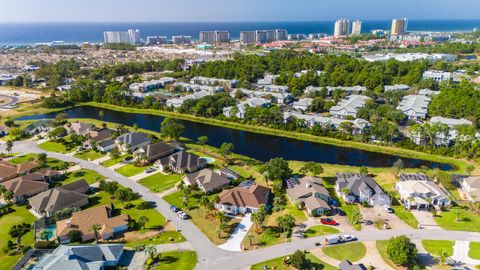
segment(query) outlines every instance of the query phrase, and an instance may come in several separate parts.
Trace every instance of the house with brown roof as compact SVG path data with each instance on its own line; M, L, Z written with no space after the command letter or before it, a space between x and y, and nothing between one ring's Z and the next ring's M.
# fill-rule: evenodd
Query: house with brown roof
M19 177L20 178L24 180L39 181L51 182L57 179L61 176L61 173L57 171L50 168L43 168L39 170Z
M39 216L46 216L50 217L56 212L61 209L74 207L81 208L89 203L89 196L76 191L85 191L85 180L80 180L61 187L57 187L40 193L29 199L30 205L32 206L32 210L36 212Z
M33 161L25 162L25 163L17 165L11 163L7 161L0 160L0 182L12 179L18 177L18 176L27 174L36 169L39 166Z
M20 202L28 198L44 191L48 190L49 186L47 183L40 181L25 180L21 178L17 178L9 180L0 183L1 185L14 194L14 202Z
M138 159L144 159L148 161L150 163L162 158L166 157L172 154L176 151L176 147L170 144L163 142L159 142L151 144L142 147L135 152L135 158Z
M103 129L97 129L91 130L87 133L89 136L88 144L91 145L95 143L99 143L100 142L111 138L114 132L114 130L106 128L101 128Z
M252 213L256 212L260 204L268 205L268 199L271 191L270 188L255 184L253 185L248 185L244 187L237 187L230 189L222 191L219 196L219 202L215 204L216 208L223 212L235 215L238 214L243 214Z
M477 202L480 201L480 176L471 176L467 178L462 180L461 183L462 188L463 192L469 200L473 202Z
M182 181L188 186L197 186L205 193L206 193L222 189L230 184L230 180L224 176L210 169L206 168L201 170L184 176Z
M327 189L322 185L322 179L310 176L306 176L300 179L296 178L289 179L287 182L287 194L290 200L294 205L298 203L307 210L308 214L314 216L322 215L327 213L331 211L331 208L329 204L331 202L331 198Z
M67 131L69 134L74 133L78 134L79 135L84 135L88 134L91 130L94 130L95 126L89 123L79 122L74 122L69 125L67 123L64 127Z
M128 230L128 226L129 216L125 214L113 216L111 206L101 206L73 213L71 218L59 221L56 223L57 227L56 232L59 242L63 244L70 242L68 234L70 231L77 230L81 232L82 241L88 241L96 238L91 228L94 224L98 224L102 227L99 231L99 238L104 240L112 238L114 234L124 232Z
M175 153L168 157L163 158L158 160L155 164L161 171L169 170L173 171L177 173L191 173L203 168L208 164L206 160L201 158L196 155L183 151Z

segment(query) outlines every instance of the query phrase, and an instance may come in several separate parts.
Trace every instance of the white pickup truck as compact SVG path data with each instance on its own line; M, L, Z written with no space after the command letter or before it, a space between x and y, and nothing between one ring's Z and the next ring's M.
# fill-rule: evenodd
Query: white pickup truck
M357 239L355 236L347 234L338 234L340 235L327 236L325 237L324 244L327 245L332 245L336 244L349 242L354 241L358 240ZM319 243L315 243L316 246L318 246L321 244Z

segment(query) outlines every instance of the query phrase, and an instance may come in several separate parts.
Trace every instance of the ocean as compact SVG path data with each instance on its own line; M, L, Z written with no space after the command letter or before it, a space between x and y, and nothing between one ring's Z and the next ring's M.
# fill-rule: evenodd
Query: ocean
M61 41L78 44L84 42L103 42L103 31L123 31L134 28L140 30L142 38L146 40L146 36L161 35L170 37L174 35L188 35L197 40L200 31L217 30L229 30L232 39L238 39L240 31L271 29L287 29L289 33L294 34L323 33L332 34L334 26L334 21L313 21L311 22L190 22L180 23L176 22L142 23L0 23L0 45L7 46L29 45L42 42ZM408 31L471 31L475 28L480 28L480 19L476 20L409 20L408 25ZM389 30L392 22L386 19L381 21L363 21L362 32L367 33L375 29Z

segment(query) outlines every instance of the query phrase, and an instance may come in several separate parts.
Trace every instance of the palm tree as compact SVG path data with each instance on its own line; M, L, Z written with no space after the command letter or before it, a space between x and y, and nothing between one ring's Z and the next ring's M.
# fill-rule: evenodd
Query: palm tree
M247 236L246 236L249 241L250 246L253 246L254 235L252 233L248 233Z
M141 229L145 229L145 225L150 221L148 217L144 216L140 216L137 222Z
M39 235L40 239L45 240L48 242L51 236L50 232L48 230L44 229L39 233Z
M208 207L210 203L210 202L209 198L205 195L201 196L201 197L199 201L199 204L204 208L206 212L205 217L209 216L208 215Z
M458 210L454 210L455 218L455 222L459 222L460 220L461 214L460 210L456 209Z
M99 232L101 228L101 225L99 224L94 224L90 229L94 234L95 239L95 243L98 244Z
M152 260L153 258L157 252L157 250L155 246L153 245L147 245L144 250L145 254L147 254Z

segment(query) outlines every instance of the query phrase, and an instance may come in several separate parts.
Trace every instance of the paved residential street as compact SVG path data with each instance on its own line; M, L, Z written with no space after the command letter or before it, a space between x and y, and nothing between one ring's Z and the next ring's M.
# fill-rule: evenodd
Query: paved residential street
M185 237L192 247L197 252L198 262L196 269L220 269L225 270L232 269L242 269L256 263L291 254L298 250L310 250L315 248L314 243L323 240L325 236L314 237L306 239L300 239L296 241L284 243L261 249L243 252L235 252L224 250L216 246L190 221L181 220L176 214L169 209L169 204L162 199L162 198L145 187L130 179L100 165L73 157L51 152L46 152L38 148L34 142L28 141L23 141L19 142L15 142L13 152L18 153L46 153L50 157L69 162L73 162L84 168L93 170L108 178L116 181L123 186L131 188L135 192L141 194L144 200L156 203L156 210L167 218ZM446 233L442 230L437 230L425 229L421 230L407 229L401 229L397 230L366 230L353 233L361 241L369 241L386 240L394 236L405 235L414 240L430 239L445 240L468 241L476 241L480 242L480 233L457 231L450 231ZM4 151L4 143L0 147L0 151Z

